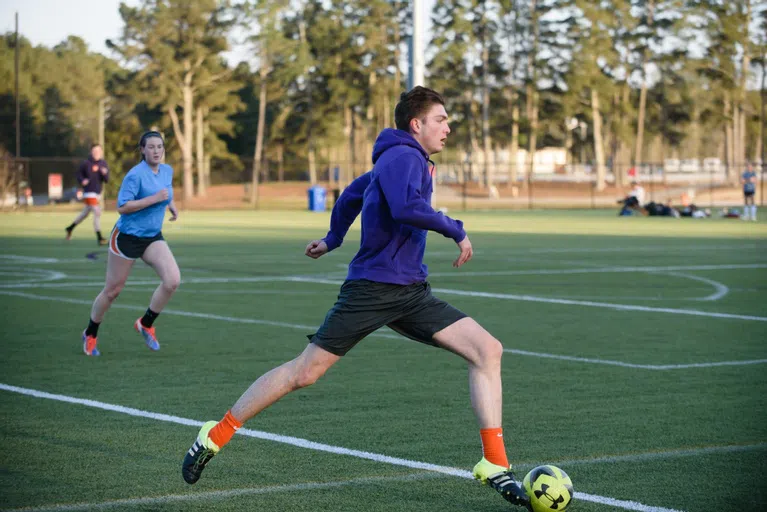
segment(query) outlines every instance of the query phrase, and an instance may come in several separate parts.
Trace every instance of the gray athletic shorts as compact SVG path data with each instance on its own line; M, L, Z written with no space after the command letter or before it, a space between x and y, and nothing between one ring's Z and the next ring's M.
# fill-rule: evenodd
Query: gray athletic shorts
M384 325L409 338L428 345L436 345L433 339L434 334L463 318L467 315L445 302L433 296L428 282L422 282L409 285L400 285L361 280L344 281L336 303L328 312L324 322L316 333L308 336L311 342L333 354L343 356L361 340Z

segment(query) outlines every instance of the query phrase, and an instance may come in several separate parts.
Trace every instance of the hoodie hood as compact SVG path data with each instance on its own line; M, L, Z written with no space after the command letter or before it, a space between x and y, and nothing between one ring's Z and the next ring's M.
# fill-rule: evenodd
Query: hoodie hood
M385 128L379 135L376 140L373 148L372 159L374 165L384 152L389 149L396 146L409 146L418 150L423 156L425 160L429 160L429 156L420 144L406 131L389 128Z

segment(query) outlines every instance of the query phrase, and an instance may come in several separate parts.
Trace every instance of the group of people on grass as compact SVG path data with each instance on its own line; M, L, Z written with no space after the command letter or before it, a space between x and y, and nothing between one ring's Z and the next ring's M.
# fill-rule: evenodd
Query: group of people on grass
M687 194L683 194L681 200L681 206L673 206L671 198L665 203L651 201L645 203L645 189L636 181L632 181L629 193L617 203L621 205L619 216L641 215L650 216L682 217L703 218L712 216L710 209L702 209L691 203ZM757 208L754 201L757 176L752 164L750 162L741 176L741 183L743 188L744 204L742 213L736 210L727 208L722 211L722 217L737 218L744 220L757 221Z

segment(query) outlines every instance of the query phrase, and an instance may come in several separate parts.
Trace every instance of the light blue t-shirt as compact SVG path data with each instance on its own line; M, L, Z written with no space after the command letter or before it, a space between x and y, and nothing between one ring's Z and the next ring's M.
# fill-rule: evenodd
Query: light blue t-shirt
M156 175L147 162L143 161L130 170L123 180L118 194L117 203L119 208L129 201L142 199L153 195L164 188L168 190L168 200L160 202L135 212L121 215L117 222L117 227L120 232L139 237L153 237L161 231L166 208L173 198L173 190L172 186L173 170L170 165L160 164Z
M755 184L751 180L756 177L756 173L752 171L745 171L742 175L742 177L745 182L743 185L743 189L745 193L755 193Z

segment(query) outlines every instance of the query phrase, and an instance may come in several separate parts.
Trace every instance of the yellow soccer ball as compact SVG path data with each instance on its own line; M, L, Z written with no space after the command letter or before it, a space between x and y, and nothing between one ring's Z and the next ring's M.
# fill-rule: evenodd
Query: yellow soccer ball
M523 486L529 498L533 512L540 512L565 511L572 502L574 492L572 482L568 475L560 468L550 465L543 465L533 469L524 477Z

